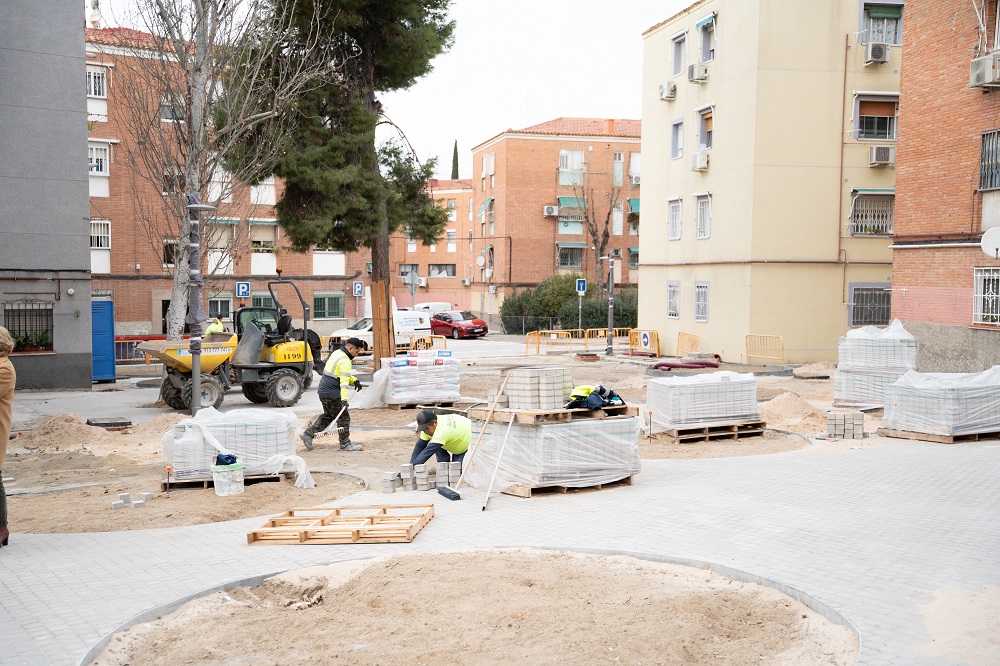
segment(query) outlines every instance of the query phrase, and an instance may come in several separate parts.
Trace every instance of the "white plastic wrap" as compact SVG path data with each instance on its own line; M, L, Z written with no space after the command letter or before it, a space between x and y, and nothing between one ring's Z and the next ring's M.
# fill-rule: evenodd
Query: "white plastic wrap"
M447 350L410 351L405 358L391 359L382 359L383 368L388 368L387 388L384 397L389 404L411 404L433 402L453 402L460 399L459 371L461 366L460 360Z
M556 424L530 425L515 424L510 427L510 433L498 468L497 460L507 429L507 424L492 424L472 459L467 459L466 480L475 488L486 492L496 468L496 479L492 490L501 492L514 486L537 488L549 486L586 487L617 481L642 471L638 447L639 418L588 420Z
M660 432L690 425L706 425L758 420L755 376L751 373L738 373L726 371L693 375L651 379L647 383L646 409L652 412L652 433Z
M877 406L885 404L885 393L886 389L908 371L901 369L876 369L866 370L846 368L836 370L834 374L834 400L836 404L848 404Z
M272 475L284 471L296 471L296 487L311 488L315 485L304 460L295 454L295 441L298 418L291 409L247 409L221 413L210 406L199 411L195 417L184 419L162 437L163 454L177 479L212 479L211 469L218 453L234 454L244 465L245 475Z
M1000 431L1000 365L980 373L919 373L912 371L906 373L886 389L885 411L882 426L891 429L941 435L957 435Z
M834 401L839 404L871 405L876 406L885 404L885 389L905 373L916 368L917 343L913 336L907 332L898 319L894 319L890 325L882 329L872 326L850 330L838 343L838 366L834 378Z
M372 381L360 391L356 397L351 397L349 401L351 410L358 409L364 409L383 408L388 405L388 396L389 368L383 367L373 374Z

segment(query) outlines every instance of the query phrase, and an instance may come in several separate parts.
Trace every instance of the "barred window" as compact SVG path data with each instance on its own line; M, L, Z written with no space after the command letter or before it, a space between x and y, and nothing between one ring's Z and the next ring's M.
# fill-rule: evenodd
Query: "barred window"
M866 235L889 235L893 234L894 210L894 195L858 194L853 201L851 221L851 234L855 236Z
M682 203L680 199L668 201L668 240L680 240L682 233Z
M701 239L709 238L711 235L712 211L712 202L710 194L703 196L698 196L696 199L697 210L696 211L696 238Z
M709 287L708 283L696 283L695 288L695 321L702 322L708 322L709 318Z
M108 159L109 153L108 145L95 144L91 143L88 147L89 173L93 175L109 175L109 163Z
M680 300L680 293L681 287L679 282L668 282L667 289L667 318L679 318Z
M102 67L88 67L86 72L87 80L87 97L107 98L106 75L106 70Z
M91 220L90 225L90 249L110 249L110 237L111 233L109 220Z
M1000 129L982 133L979 184L979 189L983 191L1000 189Z
M975 284L974 291L974 304L973 322L979 324L1000 324L1000 268L974 268L974 275Z
M344 294L341 292L314 294L314 319L344 318Z
M868 284L850 284L850 289L848 309L849 319L848 324L852 327L869 326L867 325L884 326L890 324L891 304L891 285L887 283L872 283Z
M13 352L52 351L54 334L53 303L47 302L28 300L3 303L3 322L16 343Z
M582 268L582 254L583 252L581 248L560 248L558 260L559 262L559 268L563 269L568 268Z

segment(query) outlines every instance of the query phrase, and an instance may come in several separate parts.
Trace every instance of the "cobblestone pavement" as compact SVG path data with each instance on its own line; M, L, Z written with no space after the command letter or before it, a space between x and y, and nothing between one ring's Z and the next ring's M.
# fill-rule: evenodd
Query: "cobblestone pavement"
M435 493L364 494L351 497L350 503L435 503L437 515L412 544L329 546L247 546L246 531L263 523L259 518L207 525L129 532L42 535L12 534L10 547L0 550L0 664L76 664L109 632L139 613L225 583L288 569L368 556L501 546L591 549L709 562L748 572L795 588L837 609L861 631L861 665L952 666L964 661L942 652L942 636L931 636L925 623L926 606L941 594L973 594L1000 584L1000 442L945 445L889 440L882 446L817 443L801 451L767 456L646 462L634 486L565 495L545 495L526 500L497 495L482 512L483 493L466 492L462 501L450 502Z

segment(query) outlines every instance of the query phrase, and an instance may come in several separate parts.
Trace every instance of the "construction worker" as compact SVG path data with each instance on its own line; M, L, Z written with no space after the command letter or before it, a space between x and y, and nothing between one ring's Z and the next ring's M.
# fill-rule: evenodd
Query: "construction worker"
M217 332L224 332L224 325L219 317L215 317L210 324L206 327L205 331L205 335Z
M364 346L363 341L357 338L350 338L331 354L326 364L317 390L324 412L314 419L300 437L308 450L314 450L313 438L327 429L335 419L337 423L341 451L361 451L363 447L350 441L350 416L348 410L349 388L352 384L357 392L363 388L361 381L352 375L353 369L352 360Z
M422 410L417 416L417 427L418 439L411 455L410 464L423 464L435 455L438 462L462 462L472 440L472 426L469 418L456 414L450 414L439 416L430 410Z

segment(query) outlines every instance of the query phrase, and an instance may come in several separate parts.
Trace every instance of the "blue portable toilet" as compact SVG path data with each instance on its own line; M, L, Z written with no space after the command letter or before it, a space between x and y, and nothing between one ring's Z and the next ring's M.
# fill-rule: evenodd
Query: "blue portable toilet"
M96 382L116 382L116 371L114 329L114 306L111 300L105 301L92 301L92 380Z

